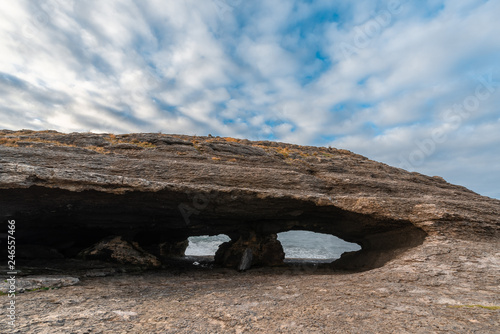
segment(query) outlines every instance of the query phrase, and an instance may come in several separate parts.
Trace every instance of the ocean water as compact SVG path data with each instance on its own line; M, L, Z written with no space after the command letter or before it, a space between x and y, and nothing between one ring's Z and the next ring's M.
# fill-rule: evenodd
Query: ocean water
M281 242L285 252L285 257L289 259L297 258L306 259L339 259L342 253L350 251L356 251L362 249L359 245L347 242L334 236L306 231L289 231L278 234L278 240ZM226 235L210 236L189 237L189 246L186 251L186 255L191 256L205 256L214 255L220 244L230 240Z
M230 240L229 236L223 235L219 235L215 236L198 236L189 238L189 245L185 252L185 255L192 256L213 256L217 250L220 245L221 244Z

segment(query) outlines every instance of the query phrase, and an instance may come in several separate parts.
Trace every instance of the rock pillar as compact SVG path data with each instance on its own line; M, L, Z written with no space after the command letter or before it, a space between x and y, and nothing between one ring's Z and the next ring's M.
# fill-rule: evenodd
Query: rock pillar
M186 238L185 240L178 241L166 242L159 244L159 253L160 251L159 257L163 259L176 258L183 257L188 246L189 246L189 242Z
M251 266L275 266L282 265L285 255L281 244L277 239L277 234L261 235L257 234L254 232L248 232L250 233L241 234L238 239L234 239L221 245L215 255L215 262L220 265L227 267L240 268L243 262L248 262L249 257L248 254L251 254L251 262L249 265L245 264L245 269L247 269Z

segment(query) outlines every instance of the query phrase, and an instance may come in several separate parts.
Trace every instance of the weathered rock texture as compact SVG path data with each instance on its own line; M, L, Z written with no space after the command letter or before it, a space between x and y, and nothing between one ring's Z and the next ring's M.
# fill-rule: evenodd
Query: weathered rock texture
M48 247L67 257L73 257L104 238L117 235L131 241L160 258L181 254L188 236L227 234L232 241L217 253L223 265L238 266L236 259L250 246L255 263L267 264L258 253L271 249L280 252L273 235L279 232L296 229L332 234L362 246L362 250L354 254L347 254L332 265L336 267L364 269L379 267L405 250L422 244L426 239L458 240L498 242L500 225L500 201L481 196L463 187L450 184L441 178L412 173L373 161L348 151L321 147L308 147L270 142L254 142L229 138L152 134L119 135L20 131L15 132L5 130L0 132L0 217L3 222L15 218L19 242L27 245Z

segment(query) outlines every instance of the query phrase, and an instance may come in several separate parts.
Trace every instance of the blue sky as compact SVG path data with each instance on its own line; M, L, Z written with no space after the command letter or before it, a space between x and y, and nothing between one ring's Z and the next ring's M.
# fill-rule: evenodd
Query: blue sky
M0 128L54 129L65 132L82 131L123 133L130 132L154 132L228 136L253 139L266 139L302 144L344 148L391 165L430 175L437 175L487 196L500 199L500 1L468 0L386 1L276 0L270 1L210 0L30 1L3 2L0 14Z

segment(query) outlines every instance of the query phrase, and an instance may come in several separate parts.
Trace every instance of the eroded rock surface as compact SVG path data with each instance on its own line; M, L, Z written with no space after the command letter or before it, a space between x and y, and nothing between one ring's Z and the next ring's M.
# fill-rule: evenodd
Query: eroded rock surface
M121 236L160 258L182 255L188 236L227 234L231 239L231 251L225 253L223 264L237 267L246 248L251 247L255 264L268 265L259 253L274 235L283 231L298 229L331 234L362 246L362 250L354 254L347 254L333 265L337 268L366 269L380 267L406 250L425 243L426 238L437 237L447 240L462 240L498 243L500 224L500 201L481 196L463 187L450 184L439 177L431 177L388 166L344 150L320 147L309 147L270 142L254 142L229 138L152 134L135 134L121 135L17 131L0 131L0 217L3 223L14 218L20 245L45 247L69 259L108 236ZM271 248L279 254L271 262L277 264L280 250L275 244ZM253 245L246 235L255 235ZM246 247L235 247L243 241Z

